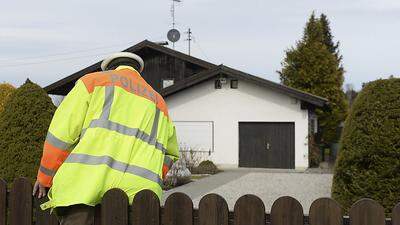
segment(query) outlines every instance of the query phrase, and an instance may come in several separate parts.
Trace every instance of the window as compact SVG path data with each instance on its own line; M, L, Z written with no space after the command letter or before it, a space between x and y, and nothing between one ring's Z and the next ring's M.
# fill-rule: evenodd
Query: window
M173 85L174 83L174 79L163 79L162 82L162 88L166 88Z
M231 88L233 89L237 89L238 87L238 80L234 79L232 79L231 82Z
M312 117L310 120L310 130L312 134L316 134L318 131L318 122L317 117Z
M176 131L179 135L178 136L178 141L180 150L187 151L191 150L195 151L214 152L214 121L174 121L175 127L176 127Z
M217 79L216 81L215 79L215 89L221 89L222 88L222 84L220 80L221 79Z

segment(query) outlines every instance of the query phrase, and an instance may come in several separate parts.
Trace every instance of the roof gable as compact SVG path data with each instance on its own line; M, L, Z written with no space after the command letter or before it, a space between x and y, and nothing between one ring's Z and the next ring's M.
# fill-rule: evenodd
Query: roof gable
M215 67L216 65L171 49L157 44L147 40L146 40L122 51L135 53L141 56L145 62L145 67L142 75L147 82L154 87L157 91L161 91L160 82L161 78L173 78L177 81L181 80L205 70ZM100 64L101 66L101 61L94 64L68 76L45 87L45 90L50 94L66 95L73 87L76 81L83 76L89 73L101 71Z
M161 93L163 96L167 97L208 80L224 75L254 83L261 86L284 94L295 98L300 100L305 103L313 105L318 107L322 107L328 103L327 99L304 92L299 90L261 78L223 65L221 65L209 70L201 72L182 81L162 90Z

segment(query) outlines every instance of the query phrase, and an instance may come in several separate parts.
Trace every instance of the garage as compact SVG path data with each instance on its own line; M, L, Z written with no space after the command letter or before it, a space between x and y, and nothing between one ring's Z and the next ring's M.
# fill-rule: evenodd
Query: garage
M295 147L294 143L295 139L294 130L294 123L288 122L239 122L239 166L242 167L271 168L281 168L290 169L295 168L295 162L294 158L295 152Z

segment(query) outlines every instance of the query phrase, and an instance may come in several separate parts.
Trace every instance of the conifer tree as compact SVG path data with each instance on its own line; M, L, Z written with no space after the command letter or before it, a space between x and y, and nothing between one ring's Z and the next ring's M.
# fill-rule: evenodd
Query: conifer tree
M330 23L326 15L325 14L321 14L320 17L320 23L321 23L324 40L323 42L324 42L330 52L335 55L337 59L339 64L339 68L338 69L342 71L344 74L344 71L342 65L342 56L339 51L340 42L338 41L335 43L333 40L333 36L331 32L330 25Z
M22 86L15 90L8 100L4 109L0 116L0 177L6 180L9 184L16 178L21 176L30 178L34 180L36 176L42 153L43 145L55 108L50 98L44 90L37 85L28 80Z
M279 71L281 82L288 86L296 88L309 93L329 99L329 105L323 109L316 110L319 120L320 133L318 142L325 144L336 142L339 138L337 130L341 122L345 119L347 107L345 96L342 87L344 79L340 63L341 58L337 56L338 50L335 44L329 47L327 43L333 43L328 20L325 18L323 23L313 12L305 27L303 37L295 46L286 51L286 57L282 63L283 68Z

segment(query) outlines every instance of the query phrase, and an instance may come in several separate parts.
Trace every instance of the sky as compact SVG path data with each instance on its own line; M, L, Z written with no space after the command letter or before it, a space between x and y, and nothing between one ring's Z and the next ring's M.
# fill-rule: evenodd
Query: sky
M176 50L187 53L188 49L185 32L190 27L193 33L192 55L215 64L223 64L279 83L279 76L276 71L281 69L281 63L285 56L285 51L294 45L301 38L305 24L312 12L326 14L331 22L331 28L335 41L340 41L340 51L343 56L343 63L345 70L345 84L352 84L356 90L360 89L363 83L391 75L400 76L400 61L398 56L400 49L400 0L355 0L351 1L345 0L326 1L322 0L282 0L278 1L256 0L239 1L235 0L183 0L176 4L176 28L181 31L181 38L175 45ZM66 1L42 0L38 1L15 0L2 2L0 9L0 82L8 82L16 86L20 85L28 78L44 87L102 59L111 53L125 49L145 39L152 41L167 41L166 34L171 27L171 0L148 0L144 1L130 0L111 1L97 0L70 0Z

